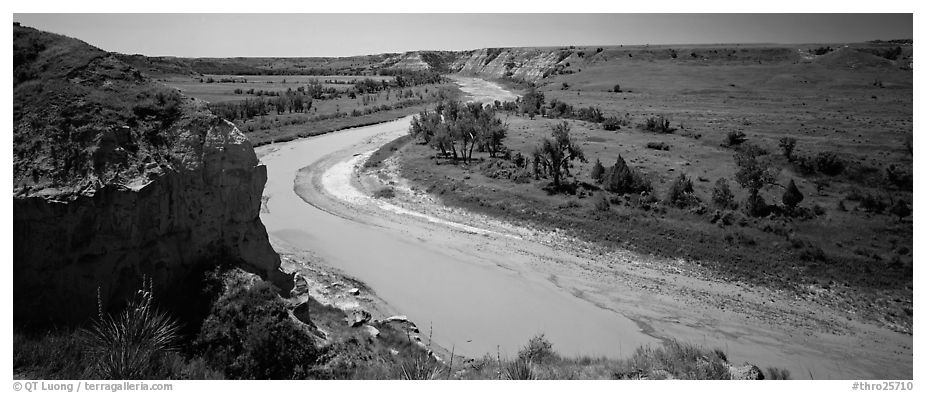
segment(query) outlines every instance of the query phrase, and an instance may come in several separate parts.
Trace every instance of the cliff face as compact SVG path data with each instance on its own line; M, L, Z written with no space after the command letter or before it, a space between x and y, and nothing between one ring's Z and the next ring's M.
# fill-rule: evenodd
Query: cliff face
M489 79L508 77L535 82L546 76L572 53L556 50L547 50L524 48L489 48L474 51L469 54L460 57L450 65L451 69L462 74L475 75Z
M290 290L293 280L279 270L280 258L272 249L259 217L260 199L267 171L258 161L249 140L231 124L210 114L203 104L149 81L113 56L76 40L17 26L14 30L14 262L14 319L38 321L78 321L96 314L98 293L105 307L117 305L139 288L143 275L151 278L160 299L181 304L189 286L200 279L199 273L222 263L237 264L274 282L284 290Z

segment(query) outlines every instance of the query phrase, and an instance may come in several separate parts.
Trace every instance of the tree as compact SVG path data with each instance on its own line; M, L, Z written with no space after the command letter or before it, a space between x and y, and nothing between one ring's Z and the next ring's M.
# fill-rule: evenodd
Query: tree
M787 186L784 193L782 197L782 203L790 209L794 209L804 198L803 194L800 191L797 187L793 179L792 179Z
M541 166L553 179L553 184L556 189L560 187L562 178L570 176L569 171L572 161L579 159L582 163L586 161L583 152L580 147L571 140L570 133L570 126L566 121L552 126L552 139L545 137L540 146L536 147L534 151L535 169L535 174L540 171Z
M533 116L539 113L544 104L544 94L532 86L520 101L520 112Z
M789 161L793 160L792 159L792 154L796 144L796 140L791 137L784 137L779 140L779 147L781 148L783 156Z
M770 166L766 160L760 159L764 152L761 148L750 144L747 144L734 155L734 160L739 168L735 174L735 179L749 194L746 205L747 212L751 215L755 216L762 215L765 210L765 205L759 193L765 186L775 181L777 174Z
M605 170L599 159L597 159L591 171L591 178L598 184L602 183Z
M727 179L720 177L715 183L715 184L712 196L712 200L714 204L721 208L728 209L726 208L733 209L737 208L734 195L730 189Z

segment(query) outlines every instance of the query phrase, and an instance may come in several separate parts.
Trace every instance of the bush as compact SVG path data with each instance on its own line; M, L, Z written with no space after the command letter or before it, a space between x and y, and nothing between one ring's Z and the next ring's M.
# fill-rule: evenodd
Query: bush
M867 211L867 212L879 214L884 212L887 207L887 202L883 201L880 197L870 194L866 194L861 198L859 206L862 209Z
M552 349L552 343L547 340L544 334L540 334L531 338L526 346L521 348L518 353L518 359L534 363L541 364L545 361L553 358L555 354Z
M671 133L675 131L675 128L670 127L670 120L664 116L660 115L661 116L647 118L644 123L639 126L643 129L647 131L661 133Z
M677 379L708 380L706 379L729 380L731 376L725 354L719 350L710 351L688 344L682 344L676 341L671 341L660 347L638 347L628 362L627 368L643 375L652 377L657 373L666 373ZM617 375L618 378L630 377L627 375Z
M792 154L794 149L796 145L796 139L789 137L784 137L779 140L779 147L781 148L782 154L788 161L792 161Z
M735 196L730 189L728 182L725 178L719 178L715 183L712 198L713 203L717 206L724 209L736 209L738 204L735 200Z
M648 192L652 190L652 186L649 181L627 165L623 158L620 155L616 163L606 171L602 184L605 189L618 194Z
M394 198L396 194L395 193L394 189L390 187L385 187L378 190L373 193L373 197L378 198L387 199Z
M740 131L732 131L728 132L722 144L725 147L734 147L743 144L747 139L746 134Z
M840 174L844 169L844 163L837 157L836 153L827 151L818 153L815 159L815 168L820 172L832 176Z
M790 209L794 209L803 199L804 197L792 179L789 183L782 197L782 203Z
M619 84L615 84L612 90L612 92L616 93L620 93L622 92L621 88Z
M665 151L669 151L671 146L663 142L648 142L646 146L647 148L652 149Z
M909 216L912 212L912 210L907 202L902 199L897 199L897 200L890 210L891 214L892 214L898 217L898 220L902 220L904 217Z
M205 321L195 343L210 365L223 370L227 377L239 379L282 379L305 378L307 370L313 366L320 354L314 345L314 339L306 330L291 319L282 300L278 297L276 289L269 283L258 281L249 287L245 285L228 285L224 293L217 299Z
M622 126L627 126L630 122L625 118L621 118L612 116L605 119L602 124L603 128L608 131L613 131L620 130Z
M683 174L680 174L678 178L670 185L665 198L666 203L670 205L682 208L697 204L699 202L697 197L694 194L693 185L690 179Z
M605 170L603 166L600 161L601 160L596 159L596 161L592 169L590 174L591 178L595 181L595 183L601 184L604 176Z

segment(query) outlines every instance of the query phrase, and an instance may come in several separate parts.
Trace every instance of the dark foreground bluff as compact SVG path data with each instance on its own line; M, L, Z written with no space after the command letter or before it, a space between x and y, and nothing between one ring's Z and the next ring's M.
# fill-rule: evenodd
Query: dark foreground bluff
M212 115L202 103L156 83L108 53L77 40L14 25L14 166L13 170L14 250L14 318L19 321L79 321L96 314L98 295L105 308L116 307L140 286L143 275L152 279L160 300L178 303L195 294L200 274L220 263L237 264L268 279L286 291L292 286L292 279L280 271L280 259L269 244L265 228L259 218L262 191L266 180L266 170L258 161L249 141L234 125Z

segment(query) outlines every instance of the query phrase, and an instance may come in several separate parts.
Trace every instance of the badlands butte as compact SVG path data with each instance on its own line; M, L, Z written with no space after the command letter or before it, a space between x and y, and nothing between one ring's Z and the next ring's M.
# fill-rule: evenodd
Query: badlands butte
M14 173L14 375L18 378L159 378L644 379L912 378L913 249L912 242L912 40L786 45L575 46L414 52L337 58L180 58L111 53L70 38L14 24ZM106 321L135 326L140 310L156 316L152 336L104 334ZM565 148L575 159L560 158L543 144Z

